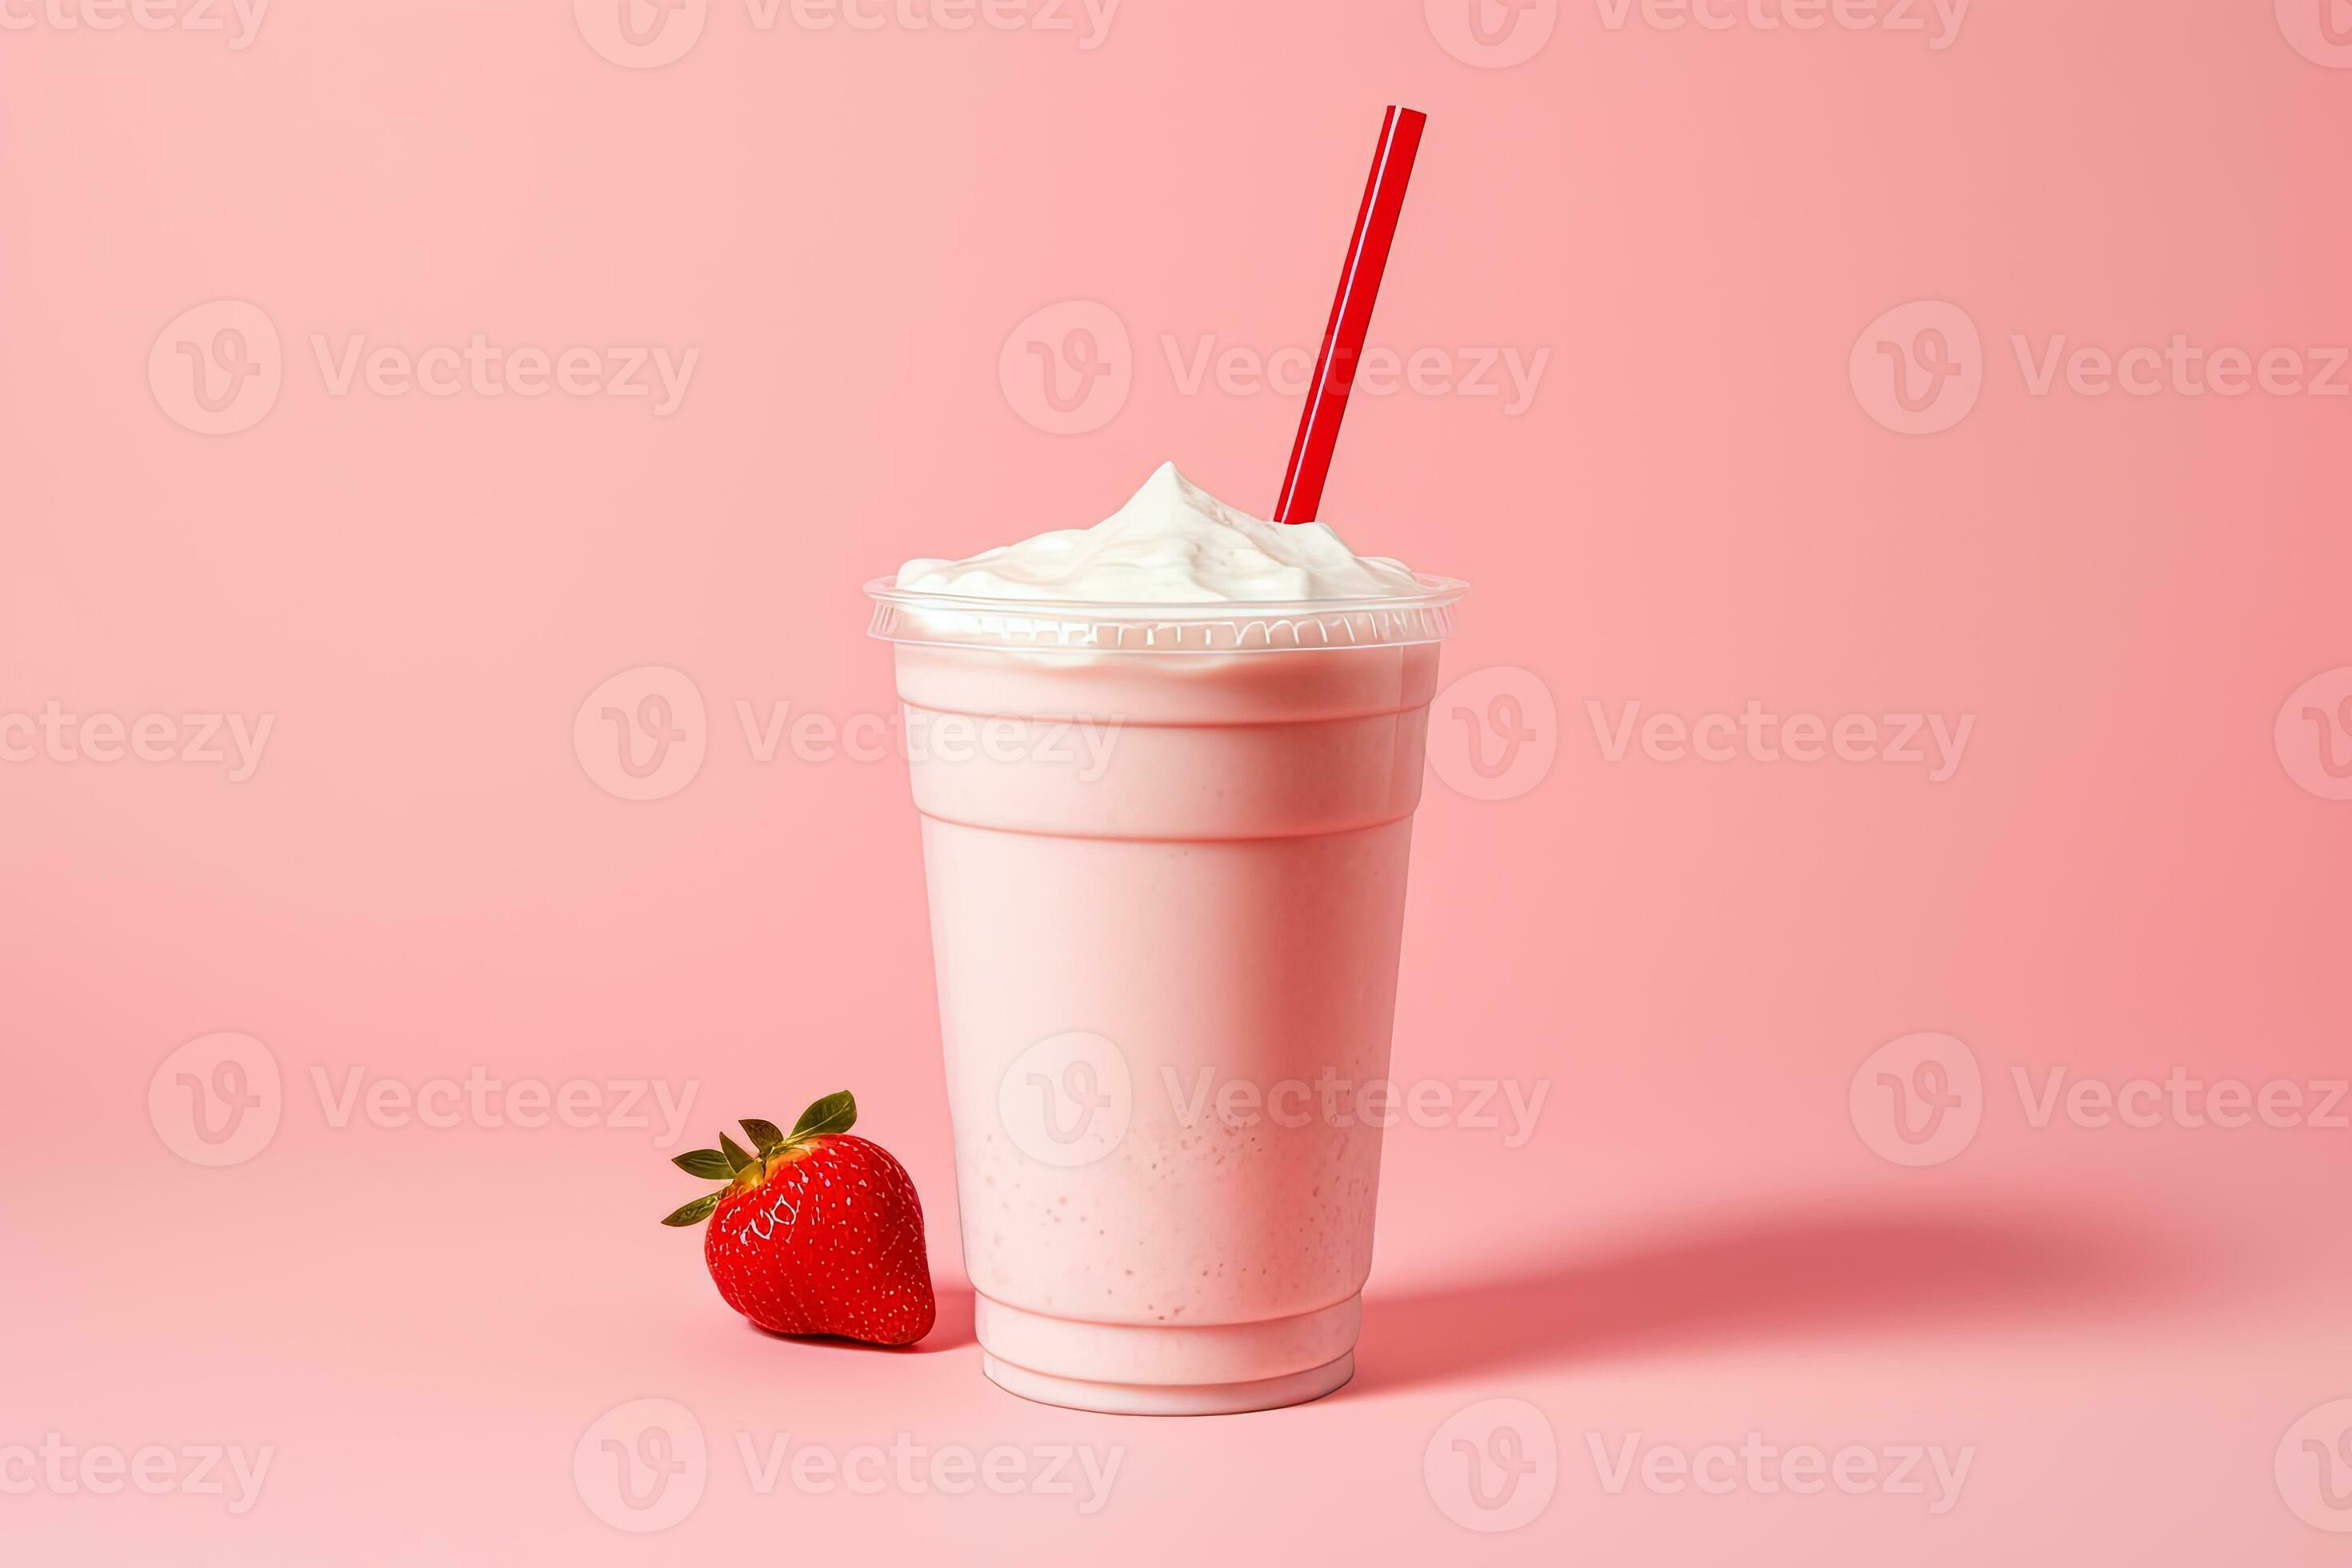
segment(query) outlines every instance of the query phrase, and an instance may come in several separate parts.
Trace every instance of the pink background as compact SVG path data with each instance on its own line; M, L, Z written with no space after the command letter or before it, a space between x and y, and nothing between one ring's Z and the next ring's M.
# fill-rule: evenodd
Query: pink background
M809 30L715 0L684 58L646 70L600 58L564 0L278 0L253 36L34 25L2 36L0 714L274 715L259 768L33 755L1 764L0 1442L275 1447L257 1507L204 1496L0 1495L5 1555L23 1563L620 1563L861 1550L925 1561L1477 1560L1632 1562L2343 1561L2352 1543L2300 1519L2273 1457L2305 1413L2352 1394L2347 1131L2032 1124L2011 1075L2314 1081L2345 1075L2345 878L2352 820L2287 700L2352 692L2342 399L2033 389L2011 343L2315 350L2352 342L2340 169L2352 85L2312 5L1978 3L1943 49L1926 30L1662 27L1597 4L1536 5L1502 69L1440 0L1125 0L1106 32ZM915 822L898 763L753 757L734 704L851 717L893 705L857 584L915 552L953 553L1104 514L1164 457L1238 502L1271 504L1298 400L1179 382L1163 344L1312 345L1384 102L1433 115L1375 342L1550 354L1532 405L1448 394L1358 398L1324 510L1355 542L1476 584L1449 668L1523 700L1557 761L1507 801L1433 784L1422 815L1396 1056L1399 1077L1552 1085L1531 1142L1465 1126L1394 1131L1358 1383L1320 1405L1227 1421L1129 1423L1020 1404L981 1380L959 1263ZM645 1130L333 1125L311 1079L424 1081L691 1079L694 1139L847 1086L927 1196L945 1316L922 1352L893 1356L761 1338L723 1310L688 1239L653 1222L695 1191ZM1089 1519L1061 1497L755 1494L734 1436L816 1442L1126 1446L1109 1503ZM1739 1443L1975 1447L1957 1507L1916 1497L1609 1492L1588 1445ZM699 349L687 401L332 392L311 346L465 344ZM1752 698L1777 713L1975 716L1955 774L1893 763L1610 760L1588 710L1734 713ZM667 1536L608 1529L572 1484L572 1447L606 1410L646 1395L680 1401L710 1438L706 1494ZM214 1170L181 1159L146 1095L166 1056L218 1030L264 1041L284 1075L282 1123L255 1158ZM1470 1534L1423 1476L1424 1449L1456 1411L1497 1397L1534 1405L1558 1441L1556 1495L1515 1532ZM572 734L590 691L643 666L682 671L707 704L699 773L661 801L615 799ZM1923 1030L1955 1036L1981 1068L1974 1141L1939 1164L1883 1160L1848 1090L1874 1050ZM1107 305L1129 334L1127 403L1083 435L1049 434L1000 361L1024 318L1074 299ZM204 436L150 350L184 310L247 300L274 324L278 395L247 430ZM1944 340L1979 398L1942 434L1897 434L1873 360L1960 313L1980 341Z

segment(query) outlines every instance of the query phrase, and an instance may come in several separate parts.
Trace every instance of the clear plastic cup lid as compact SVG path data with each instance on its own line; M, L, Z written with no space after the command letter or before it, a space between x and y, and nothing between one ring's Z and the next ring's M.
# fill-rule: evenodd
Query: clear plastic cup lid
M1336 650L1436 643L1453 631L1455 605L1468 586L1457 580L1415 574L1422 593L1370 599L1331 599L1286 603L1243 602L1129 604L968 597L898 589L895 576L876 579L865 586L875 605L869 635L888 642L1042 652L1151 654Z

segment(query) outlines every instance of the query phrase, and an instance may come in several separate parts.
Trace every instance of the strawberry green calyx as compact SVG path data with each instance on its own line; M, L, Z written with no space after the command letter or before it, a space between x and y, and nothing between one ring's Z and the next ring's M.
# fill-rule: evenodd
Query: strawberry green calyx
M682 1227L696 1225L707 1220L725 1195L725 1191L707 1194L681 1207L664 1218L662 1222L666 1226Z
M819 1139L846 1131L856 1123L856 1105L852 1093L842 1091L821 1098L804 1111L788 1135L772 1122L749 1118L740 1123L757 1152L748 1152L723 1131L717 1149L695 1150L674 1157L672 1163L691 1175L726 1182L727 1185L689 1203L664 1218L662 1224L678 1228L705 1222L730 1193L754 1189L764 1184L776 1169L811 1152Z

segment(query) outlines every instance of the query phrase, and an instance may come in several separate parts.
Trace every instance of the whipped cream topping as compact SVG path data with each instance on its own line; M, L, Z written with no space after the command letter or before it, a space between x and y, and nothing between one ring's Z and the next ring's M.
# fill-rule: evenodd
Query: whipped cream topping
M1293 602L1410 596L1425 591L1411 572L1395 559L1357 556L1326 523L1278 524L1231 507L1189 481L1171 463L1162 465L1121 509L1092 528L1055 531L959 561L919 559L906 563L896 578L898 590L977 598L1129 604Z

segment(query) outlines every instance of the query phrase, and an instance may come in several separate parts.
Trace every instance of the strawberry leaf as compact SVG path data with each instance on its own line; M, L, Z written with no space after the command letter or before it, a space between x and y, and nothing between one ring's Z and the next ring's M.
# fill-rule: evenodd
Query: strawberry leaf
M786 1142L785 1135L774 1123L761 1120L746 1119L740 1123L753 1142L753 1145L763 1153L772 1152Z
M721 1151L730 1168L730 1173L740 1173L754 1163L751 1156L748 1153L728 1135L723 1132L719 1141Z
M727 1180L734 1174L734 1168L724 1154L715 1150L696 1150L674 1157L672 1163L689 1174L708 1179Z
M666 1226L676 1227L688 1226L707 1219L725 1195L723 1192L710 1194L688 1204L666 1217L662 1222Z
M792 1133L792 1141L846 1131L855 1122L856 1111L853 1095L847 1091L841 1091L824 1098L813 1104L802 1114Z

